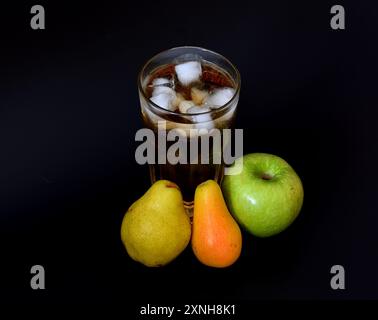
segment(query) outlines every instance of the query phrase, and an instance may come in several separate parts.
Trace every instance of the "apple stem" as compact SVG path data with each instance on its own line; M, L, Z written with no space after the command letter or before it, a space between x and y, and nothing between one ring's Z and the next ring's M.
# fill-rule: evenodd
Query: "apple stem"
M274 177L273 176L267 173L262 173L261 178L264 180L270 180Z

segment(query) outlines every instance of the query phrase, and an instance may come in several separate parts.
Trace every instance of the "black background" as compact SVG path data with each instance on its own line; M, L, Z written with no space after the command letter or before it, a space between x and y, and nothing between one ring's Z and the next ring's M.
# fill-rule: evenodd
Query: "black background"
M282 1L182 2L165 1L152 3L121 1L91 2L43 1L1 5L0 92L0 224L1 271L0 292L2 303L86 303L90 304L117 303L134 313L138 304L159 303L164 304L213 301L246 303L257 300L340 299L378 299L378 294L376 141L377 135L375 111L377 107L377 11L373 1L357 2ZM146 60L159 51L181 45L201 46L225 54L238 68L243 76L237 123L237 128L244 128L244 152L266 152L280 155L294 167L302 179L305 190L304 208L296 222L284 233L268 239L259 239L244 233L242 256L232 268L221 270L207 268L196 261L189 247L179 258L164 268L148 269L132 261L126 254L119 235L122 218L128 207L145 192L149 185L148 168L134 163L135 131L142 127L136 83L137 74ZM36 264L44 265L46 272L46 290L34 291L30 289L30 267ZM330 28L330 6L343 3L346 11L346 29L335 31ZM46 30L31 30L30 25L30 7L35 4L43 4L46 11ZM337 263L346 269L346 290L333 291L330 286L330 268Z

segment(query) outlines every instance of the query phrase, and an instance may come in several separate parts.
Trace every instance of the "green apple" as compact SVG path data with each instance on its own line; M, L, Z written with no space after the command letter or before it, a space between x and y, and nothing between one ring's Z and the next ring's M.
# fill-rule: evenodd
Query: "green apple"
M229 170L228 175L225 175L222 186L223 193L229 209L237 221L247 230L253 234L260 237L268 237L279 233L288 227L295 219L298 215L301 209L303 201L304 193L301 180L293 169L286 161L279 157L274 155L262 153L252 153L239 158ZM232 168L236 170L242 166L241 172L233 175Z

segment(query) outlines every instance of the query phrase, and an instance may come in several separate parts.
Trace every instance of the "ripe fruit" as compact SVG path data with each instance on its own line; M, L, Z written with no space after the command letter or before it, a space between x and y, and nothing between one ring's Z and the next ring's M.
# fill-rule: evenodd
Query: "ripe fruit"
M270 154L258 153L252 153L238 159L234 165L236 169L242 160L243 168L240 174L225 176L223 181L222 188L228 207L233 215L242 226L251 233L260 237L266 237L274 235L286 229L295 219L298 215L302 206L304 194L301 180L293 169L286 161L279 157ZM232 174L232 166L230 169Z
M154 267L166 265L178 256L186 247L190 241L191 227L189 218L186 214L181 193L177 185L167 180L159 180L153 184L147 192L129 208L124 217L121 228L121 238L131 258L147 266Z
M227 267L234 263L240 255L242 244L242 239L241 232L239 227L229 212L226 205L219 185L214 180L208 180L197 187L195 192L193 220L192 247L194 253L200 262L206 265L213 267Z

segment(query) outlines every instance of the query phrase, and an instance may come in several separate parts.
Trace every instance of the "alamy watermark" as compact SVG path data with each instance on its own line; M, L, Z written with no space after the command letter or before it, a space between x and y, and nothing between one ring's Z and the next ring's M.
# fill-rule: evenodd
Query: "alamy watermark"
M45 11L43 6L41 5L35 5L31 7L30 13L35 15L31 18L30 25L33 30L44 29L45 29Z
M343 6L341 5L335 5L331 7L330 12L332 14L334 14L331 19L330 21L330 25L333 30L344 30L345 28L345 10Z
M179 164L221 164L230 165L234 163L236 159L242 157L243 153L243 129L221 129L213 128L209 129L203 128L198 129L194 128L187 129L179 128L175 128L168 130L166 121L158 121L157 133L150 129L144 128L137 131L135 135L135 141L142 142L137 148L135 152L135 159L138 164L170 164L174 165ZM243 163L241 161L236 163L232 169L225 167L224 175L235 175L241 173ZM232 154L232 146L234 146L234 154Z
M30 273L33 274L33 277L31 278L30 285L33 290L44 289L45 289L45 270L43 266L41 265L35 265L31 267Z
M345 288L345 270L343 266L341 265L333 265L331 268L330 273L335 275L331 278L330 285L333 290L340 290L338 289L344 290Z
M330 13L333 14L330 21L330 25L333 30L345 30L345 8L341 5L333 5L330 10ZM30 27L34 30L45 29L45 8L41 5L32 5L30 12L33 16L30 22Z

